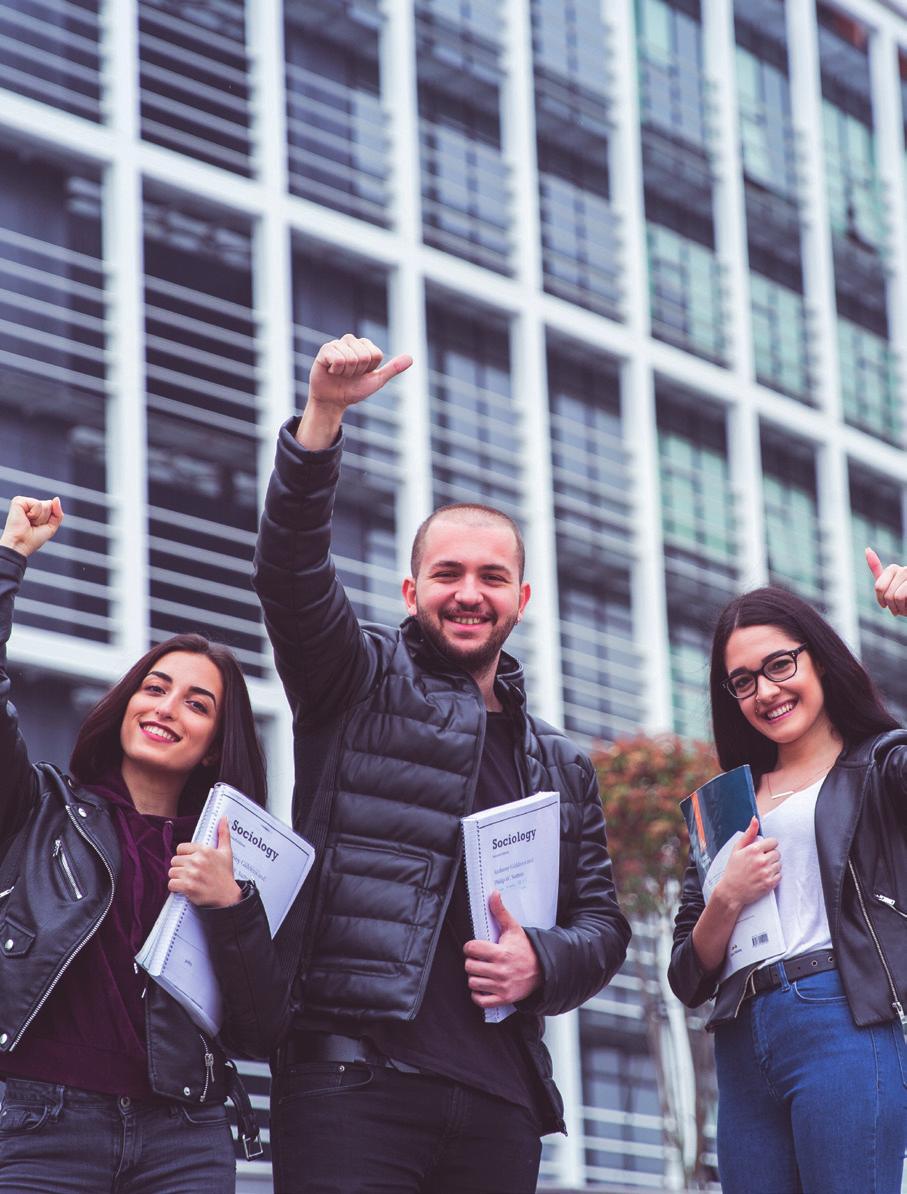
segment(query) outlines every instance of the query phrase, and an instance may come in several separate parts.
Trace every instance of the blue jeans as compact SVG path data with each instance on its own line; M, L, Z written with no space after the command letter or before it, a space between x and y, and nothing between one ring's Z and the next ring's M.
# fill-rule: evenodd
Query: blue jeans
M719 1096L718 1119L718 1160L723 1194L899 1194L907 1135L907 1048L899 1022L859 1028L854 1025L837 970L832 970L789 983L745 1001L735 1022L717 1028L715 1041Z
M24 1194L181 1194L231 1194L235 1189L235 1158L224 1105L187 1105L164 1100L134 1100L36 1081L9 1078L0 1111L0 1190Z
M411 1074L358 1062L308 1061L289 1065L275 1075L271 1101L271 1140L276 1194L366 1194L534 1194L542 1150L537 1127L530 1113L517 1105L456 1082L426 1074Z

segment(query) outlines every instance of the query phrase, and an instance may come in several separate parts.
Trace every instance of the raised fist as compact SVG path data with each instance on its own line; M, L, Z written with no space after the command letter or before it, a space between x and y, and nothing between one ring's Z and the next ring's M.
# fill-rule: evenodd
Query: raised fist
M11 501L3 533L0 537L0 545L8 547L27 557L39 549L54 536L62 522L64 515L59 497L44 500L23 496L16 496Z

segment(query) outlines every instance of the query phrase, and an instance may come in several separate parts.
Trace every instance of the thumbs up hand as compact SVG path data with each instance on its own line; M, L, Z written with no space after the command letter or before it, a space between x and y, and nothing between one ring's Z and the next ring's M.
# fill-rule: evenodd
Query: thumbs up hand
M537 956L526 932L506 908L499 892L493 891L489 899L489 910L500 928L500 936L497 943L475 940L467 942L464 947L465 965L472 1001L482 1008L491 1008L517 1002L525 998L541 984L542 976Z
M304 447L311 450L320 450L330 447L337 435L346 409L365 400L411 366L413 358L406 354L399 355L382 364L383 353L371 340L348 333L321 346L314 360L310 374L308 399L296 431L296 439Z
M242 892L234 878L233 861L230 834L226 816L218 822L217 846L208 846L193 842L178 844L176 855L172 858L169 873L168 889L185 895L194 905L202 907L225 907L238 903L242 897Z
M907 566L894 564L883 566L877 553L871 548L867 547L865 552L867 563L875 582L874 588L877 602L882 609L887 608L895 616L907 616Z

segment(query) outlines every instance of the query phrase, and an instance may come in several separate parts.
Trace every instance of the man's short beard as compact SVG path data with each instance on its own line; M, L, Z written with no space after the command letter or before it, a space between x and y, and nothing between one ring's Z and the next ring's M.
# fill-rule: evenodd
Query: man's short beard
M488 640L483 644L474 648L460 648L443 635L443 617L439 619L440 627L430 620L422 611L417 609L416 618L425 636L447 660L458 665L471 674L482 672L497 661L498 656L518 620L516 616L498 622Z

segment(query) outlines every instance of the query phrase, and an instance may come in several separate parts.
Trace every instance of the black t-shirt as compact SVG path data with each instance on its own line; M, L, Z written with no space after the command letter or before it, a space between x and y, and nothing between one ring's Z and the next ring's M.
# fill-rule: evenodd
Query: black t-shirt
M496 1024L485 1023L482 1009L471 1001L464 964L463 945L474 936L470 918L464 866L461 862L420 1011L413 1021L385 1021L366 1025L366 1036L387 1056L480 1089L526 1107L541 1120L545 1096L518 1029L519 1012ZM522 794L515 754L514 724L506 713L489 713L473 811L478 811L521 798Z

